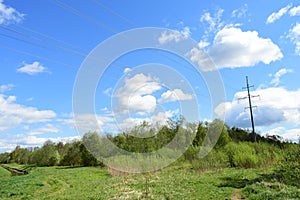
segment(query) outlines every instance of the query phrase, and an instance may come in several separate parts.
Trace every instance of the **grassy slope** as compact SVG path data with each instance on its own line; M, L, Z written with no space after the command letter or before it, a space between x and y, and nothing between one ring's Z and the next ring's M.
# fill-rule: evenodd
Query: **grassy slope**
M0 168L0 179L7 177L10 177L10 172L1 167Z
M226 169L219 171L202 173L191 170L189 166L173 166L158 172L142 175L140 174L111 177L105 169L88 167L80 168L44 167L33 169L29 175L13 177L1 176L4 172L0 171L0 199L139 199L143 198L154 199L239 199L243 196L247 195L249 199L261 199L269 195L274 195L267 199L297 199L300 194L299 189L290 186L280 185L280 183L264 182L264 174L271 174L272 168L258 169ZM146 197L145 191L147 190L146 181L148 184L149 193Z

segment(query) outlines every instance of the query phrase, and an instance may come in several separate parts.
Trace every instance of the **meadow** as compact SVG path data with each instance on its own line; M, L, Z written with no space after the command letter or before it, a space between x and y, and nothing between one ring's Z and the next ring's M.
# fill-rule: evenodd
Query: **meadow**
M225 127L218 121L206 125L201 123L197 124L188 124L184 126L176 121L169 127L165 126L158 129L154 129L143 123L131 132L134 133L149 133L156 132L155 136L145 139L136 138L130 132L102 138L95 132L90 132L84 135L82 140L69 143L55 143L47 140L42 147L26 148L16 147L14 151L0 154L0 199L150 199L211 199L215 200L234 199L300 199L300 148L299 144L281 141L276 137L262 137L257 134L258 142L252 143L251 133L241 129ZM138 169L158 169L154 172L141 173L124 173L114 170L97 158L85 146L91 147L96 152L103 152L109 141L129 152L150 154L142 159L136 154L131 155L130 159L119 152L109 151L102 155L108 160L124 169L130 169L134 172L135 167L143 167ZM152 168L168 161L172 156L171 152L172 146L165 149L162 154L152 155L150 153L162 147L173 139L177 134L181 136L179 140L190 145L187 149L177 160L167 167L163 168ZM198 157L201 149L206 150L206 146L202 145L208 129L216 130L221 127L222 132L214 148L203 158ZM213 135L208 134L207 140L213 139ZM194 135L194 141L189 140L190 135Z
M277 180L273 167L242 169L244 168L227 168L209 171L195 171L189 163L183 163L170 166L160 171L144 174L125 174L117 176L112 176L109 172L107 168L95 167L32 167L28 175L16 176L12 176L4 169L0 167L0 199L224 199L300 199L300 189L294 186L284 184Z

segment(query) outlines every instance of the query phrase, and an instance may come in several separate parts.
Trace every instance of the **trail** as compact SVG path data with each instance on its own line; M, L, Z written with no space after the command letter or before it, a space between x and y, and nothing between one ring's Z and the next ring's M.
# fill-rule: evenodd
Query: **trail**
M231 197L231 200L241 200L245 199L240 193L239 189L235 188L233 193Z

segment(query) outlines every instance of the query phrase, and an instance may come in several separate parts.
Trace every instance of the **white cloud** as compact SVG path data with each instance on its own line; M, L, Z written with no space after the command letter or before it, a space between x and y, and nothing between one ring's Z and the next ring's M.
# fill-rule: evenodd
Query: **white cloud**
M7 91L9 91L15 86L12 84L8 84L4 85L0 85L0 93L3 93Z
M123 131L129 130L140 124L145 121L152 125L165 125L167 124L167 120L174 116L178 114L179 111L177 110L167 110L169 111L162 112L158 112L148 117L138 118L134 118L132 117L124 119L121 123L118 124L118 128Z
M46 68L38 62L36 61L31 64L27 64L24 62L22 67L17 69L17 72L22 73L26 73L30 75L34 75L39 73L48 72Z
M207 53L195 48L192 49L189 54L191 61L196 62L204 70L214 70L213 64L206 54L210 56L212 60L218 68L231 68L253 66L260 62L267 64L273 61L280 60L283 56L278 46L273 43L271 39L261 38L256 31L248 31L244 32L239 28L229 26L224 28L217 33L214 39L212 46L208 49Z
M300 14L300 6L295 7L291 8L289 12L290 16L299 16Z
M296 54L300 55L300 23L296 23L296 24L293 28L289 30L288 39L289 37L291 41L296 45L296 49L295 50Z
M37 137L36 135L18 134L16 135L9 135L1 138L0 141L0 152L9 152L15 149L16 146L20 146L23 148L34 147L38 146L41 147L47 140L51 140L51 141L56 143L61 142L65 143L67 142L71 142L75 140L79 140L80 136L59 137Z
M224 10L222 9L218 9L216 13L212 16L211 13L207 12L204 13L200 18L200 22L205 23L207 23L209 27L208 26L208 31L210 32L214 32L220 29L223 25L222 21L221 23L221 18L223 14Z
M126 73L128 73L133 70L130 68L125 68L123 72Z
M287 5L286 7L282 8L277 12L273 12L272 14L268 16L266 23L267 24L273 23L279 19L286 13L288 12L288 11L292 6L292 4Z
M23 123L34 123L52 121L50 120L56 117L56 113L50 110L38 110L37 108L33 107L29 107L22 105L16 103L16 97L14 96L5 97L4 95L0 95L0 131L2 131L13 128Z
M206 41L201 41L198 43L198 47L201 49L202 49L210 45L210 43Z
M68 125L73 129L77 128L78 131L82 134L83 134L90 131L95 131L101 133L105 132L113 127L112 123L116 121L115 120L113 116L109 114L97 115L99 114L72 114L70 117L69 115L67 119L60 119L57 121Z
M51 124L46 124L46 125L37 129L33 130L28 133L30 135L39 135L47 133L58 133L60 130L58 128Z
M108 88L104 90L103 93L108 96L111 96L112 88Z
M300 125L300 89L295 91L289 91L283 88L277 87L273 88L259 89L252 93L252 95L260 95L260 98L252 98L252 104L259 106L253 109L255 124L258 126L267 126L275 124L285 124ZM246 127L250 127L250 123L249 110L244 111L244 108L249 106L247 100L241 101L237 101L237 99L243 97L247 96L246 92L240 92L236 93L233 101L223 103L218 106L215 111L219 117L225 117L225 121L230 125L235 126ZM225 108L225 113L223 113L221 108Z
M232 11L232 15L230 15L234 18L241 18L246 16L248 10L248 6L249 5L245 4L240 8Z
M160 44L162 44L173 41L178 42L186 39L190 37L190 32L191 34L189 27L184 27L183 30L179 31L164 31L161 35L158 40Z
M132 113L145 112L153 112L156 107L156 98L151 94L163 88L159 85L159 80L154 79L150 76L147 76L143 74L137 74L131 78L125 78L124 85L117 90L115 96L118 100L119 105L118 107L121 112L128 112Z
M185 94L181 89L176 89L172 91L170 90L167 91L162 94L160 99L157 101L162 103L166 102L179 101L190 100L194 97L193 96L189 94Z
M274 78L272 79L270 83L276 85L274 86L278 86L279 85L281 76L282 76L288 73L292 73L293 71L294 70L290 69L283 68L281 69L274 74Z
M263 135L270 135L270 136L274 135L278 135L282 137L284 139L282 140L287 140L295 142L298 142L300 137L300 129L287 129L284 127L277 127L275 128L264 132Z
M3 0L0 0L0 24L4 24L7 25L13 23L17 23L21 22L24 18L25 15L19 12L13 8L6 5L5 5Z

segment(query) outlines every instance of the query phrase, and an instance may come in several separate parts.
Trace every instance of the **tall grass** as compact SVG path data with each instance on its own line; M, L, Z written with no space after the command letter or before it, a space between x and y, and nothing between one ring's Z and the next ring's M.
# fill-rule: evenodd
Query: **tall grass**
M213 149L208 155L200 159L198 155L199 151L201 147L190 147L185 154L186 160L190 161L194 169L201 170L205 170L209 169L230 167L247 168L252 168L271 165L277 162L282 156L282 150L275 146L271 144L265 143L261 143L239 142L241 143L230 142L226 146L222 148L217 150Z

